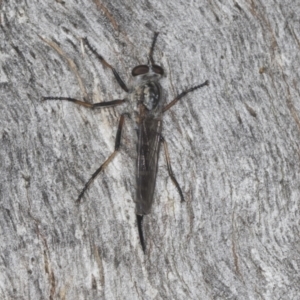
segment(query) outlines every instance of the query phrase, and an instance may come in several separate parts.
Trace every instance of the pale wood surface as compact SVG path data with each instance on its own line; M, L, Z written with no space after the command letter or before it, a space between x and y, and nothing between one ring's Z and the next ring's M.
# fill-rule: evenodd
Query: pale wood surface
M299 241L300 156L299 150L300 126L299 82L300 4L296 1L100 1L2 1L0 5L0 173L0 299L299 299L300 246ZM174 172L184 192L186 203L182 203L167 173L165 161L161 152L154 205L151 215L145 217L146 255L142 253L139 243L134 211L135 180L134 175L134 130L130 121L126 120L121 152L114 161L97 179L88 191L78 208L74 202L85 182L113 150L118 118L123 109L91 110L65 102L41 102L41 96L65 96L89 99L94 102L123 98L126 94L119 88L112 75L92 54L82 47L81 39L85 37L117 69L124 80L130 84L130 69L140 63L145 63L154 31L160 32L154 57L164 68L167 76L162 80L166 98L170 100L186 88L210 79L210 86L195 92L176 105L164 118L164 136L168 143Z

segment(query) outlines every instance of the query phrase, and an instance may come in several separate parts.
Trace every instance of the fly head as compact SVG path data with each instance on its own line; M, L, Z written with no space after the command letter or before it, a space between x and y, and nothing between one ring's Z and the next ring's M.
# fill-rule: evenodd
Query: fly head
M162 67L158 65L154 64L155 65L139 65L133 68L132 71L132 76L146 75L146 74L150 75L152 74L150 73L155 74L162 76L164 73L164 71Z

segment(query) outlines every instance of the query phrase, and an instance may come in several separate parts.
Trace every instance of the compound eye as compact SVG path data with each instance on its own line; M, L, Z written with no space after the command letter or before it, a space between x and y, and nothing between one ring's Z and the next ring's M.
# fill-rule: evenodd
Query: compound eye
M154 73L155 72L157 74L163 75L164 73L164 72L163 68L157 65L152 65L152 69Z
M141 65L134 67L132 70L132 76L136 76L145 74L149 72L149 66L145 65Z

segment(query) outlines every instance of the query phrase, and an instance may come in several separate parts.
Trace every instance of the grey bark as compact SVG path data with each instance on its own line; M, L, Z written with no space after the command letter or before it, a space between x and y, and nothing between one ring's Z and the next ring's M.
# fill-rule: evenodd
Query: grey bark
M300 6L296 1L106 1L1 1L0 18L0 140L0 250L0 299L298 299L300 258L299 232L300 160L299 152L300 124L299 86ZM167 173L164 158L161 152L154 205L151 214L145 217L146 255L141 250L135 220L134 146L131 142L132 124L126 119L120 154L95 181L78 207L74 203L85 182L113 150L120 108L91 110L65 102L41 102L41 96L67 96L94 102L123 98L125 94L119 87L112 75L92 54L82 48L81 40L85 37L115 67L126 82L130 82L130 69L140 63L147 63L147 56L154 31L160 32L154 57L164 68L167 76L161 81L168 101L188 87L210 79L210 86L194 92L170 110L164 118L164 136L168 143L174 172L183 190L186 202L181 204L179 196Z

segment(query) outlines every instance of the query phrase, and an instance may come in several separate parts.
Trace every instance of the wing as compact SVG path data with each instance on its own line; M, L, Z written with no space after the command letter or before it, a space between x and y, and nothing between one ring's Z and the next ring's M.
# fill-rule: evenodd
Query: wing
M142 118L138 126L138 134L137 157L137 187L136 210L136 215L144 215L149 213L153 202L153 198L156 180L158 162L158 158L160 145L160 138L162 127L162 123L160 119L157 119L150 116L145 116L147 117Z

